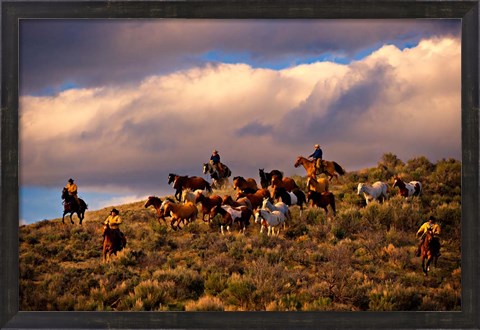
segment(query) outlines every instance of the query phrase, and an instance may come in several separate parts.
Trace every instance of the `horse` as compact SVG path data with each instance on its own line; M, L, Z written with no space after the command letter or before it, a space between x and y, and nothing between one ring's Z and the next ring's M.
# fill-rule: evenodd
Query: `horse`
M425 232L425 237L421 247L422 269L426 277L429 271L431 262L433 261L435 267L437 266L438 256L440 249L440 243L438 237L435 237L431 229L428 229L426 233Z
M309 177L308 178L306 184L308 190L316 191L316 192L320 193L328 191L329 187L329 180L323 177L316 179Z
M287 191L291 192L293 189L298 188L299 188L294 179L288 177L280 178L275 175L273 175L271 181L271 186L274 188L278 186L280 187L284 187Z
M183 224L193 221L197 219L198 210L195 204L188 202L184 204L174 203L168 200L164 200L161 205L161 209L163 209L163 213L171 216L171 220L170 224L172 229L176 231L179 227L181 221Z
M221 215L222 219L220 225L222 235L224 235L224 227L226 227L227 231L230 232L230 228L234 223L238 223L242 232L245 233L247 227L250 223L250 217L252 216L252 212L249 208L244 206L238 207L233 207L229 205L217 205L211 210L210 215L212 218L219 214Z
M205 216L209 216L207 220L209 223L211 219L210 215L211 209L217 206L222 204L222 199L220 196L216 195L212 195L211 197L205 196L200 192L197 192L195 200L195 204L199 203L200 202L202 206L202 220L205 221Z
M125 236L121 236L119 231L114 230L110 228L109 224L105 224L103 230L103 235L104 239L103 244L103 262L107 262L107 261L113 253L115 256L117 252L122 250L126 245L126 240Z
M219 189L224 188L228 185L228 179L231 175L232 174L230 169L224 164L222 164L223 166L223 170L220 174L209 161L208 162L203 164L203 174L210 174L211 180L212 178L212 186Z
M168 184L173 183L173 187L176 191L174 195L178 202L181 200L181 196L182 190L186 189L190 189L193 191L199 189L204 189L211 193L212 189L209 183L204 179L200 177L194 176L190 177L186 176L181 176L170 173L168 177Z
M222 199L222 204L227 205L229 205L233 207L239 207L244 206L250 209L251 210L253 210L253 207L251 201L246 197L241 197L236 200L236 201L229 195L224 195L224 197Z
M300 206L300 214L303 210L303 204L307 203L305 194L299 189L298 188L294 189L290 192L288 192L285 188L281 187L275 187L273 191L273 197L274 199L278 199L280 198L282 202L283 202L289 206L297 205Z
M255 179L251 178L246 179L240 176L237 176L233 178L233 187L238 191L240 191L250 193L255 193L258 189L257 183L256 183Z
M267 188L271 183L272 177L273 175L277 176L280 180L283 179L283 174L281 171L277 170L273 170L269 172L265 172L264 169L259 169L259 174L261 186L263 188Z
M63 211L62 222L64 225L64 219L65 215L69 213L70 214L70 218L71 224L74 224L74 221L72 220L72 216L75 212L76 213L79 219L79 224L82 225L82 220L83 222L85 212L88 208L88 207L84 200L83 200L79 198L80 206L78 205L73 197L69 195L67 188L63 188L63 189L61 197L63 200L64 209Z
M291 220L291 213L289 209L288 205L283 202L278 202L274 204L271 203L269 198L264 198L261 209L267 209L271 211L278 211L282 212L285 216L287 220Z
M208 192L205 190L198 189L194 191L193 191L190 189L185 189L187 190L183 190L182 193L181 202L185 203L186 202L190 202L195 203L195 201L197 193L200 193L204 195L204 196L208 196Z
M403 197L407 198L411 196L418 196L421 194L422 190L422 186L421 182L417 181L411 181L407 183L403 181L398 177L394 177L394 182L393 187L398 187L400 192L398 193Z
M275 233L275 228L279 227L282 224L285 230L285 223L286 217L282 212L278 211L271 211L264 209L260 209L255 212L255 223L261 223L260 233L262 233L264 228L268 229L267 235L270 235L271 232L274 237ZM277 231L277 236L279 235L280 227Z
M237 201L241 198L246 197L251 203L253 211L254 210L262 205L264 197L270 197L270 192L266 189L259 189L261 190L257 190L254 194L241 192L237 193L236 199Z
M296 168L302 165L305 169L309 177L316 179L317 175L324 173L328 176L330 182L335 176L337 183L339 182L338 175L343 175L347 172L339 164L334 161L329 161L323 160L323 169L315 169L315 160L308 160L306 157L298 156L294 164ZM323 170L321 173L317 172Z
M149 196L145 204L144 205L145 208L149 208L147 207L152 206L156 209L157 215L157 219L160 223L160 219L163 219L166 223L165 215L162 206L163 206L163 202L161 199L161 198L154 196Z
M375 200L382 201L387 200L388 196L387 192L388 186L387 184L380 181L378 181L370 185L362 183L359 183L357 189L357 193L359 196L362 192L364 194L367 206L371 201Z
M322 208L325 210L327 217L328 215L328 206L330 205L331 208L334 216L336 215L336 211L334 194L331 192L324 192L320 193L312 190L307 193L307 199L311 204L312 207L315 206Z

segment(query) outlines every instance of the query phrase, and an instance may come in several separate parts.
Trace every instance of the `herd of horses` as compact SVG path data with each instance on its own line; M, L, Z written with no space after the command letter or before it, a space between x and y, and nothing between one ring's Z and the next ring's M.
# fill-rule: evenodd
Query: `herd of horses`
M298 205L301 214L305 205L324 209L327 216L336 215L335 196L328 188L333 178L339 183L339 176L347 173L337 162L324 160L321 168L317 168L314 161L298 155L294 163L294 167L303 166L307 174L306 193L299 187L294 179L284 176L282 171L274 169L268 172L263 169L259 169L260 186L254 178L233 177L233 187L236 192L235 198L229 195L219 196L212 190L228 187L232 172L225 164L221 174L209 163L203 163L203 174L210 174L212 183L199 176L178 175L173 173L168 174L167 183L175 189L174 198L162 198L150 195L144 205L145 209L151 206L156 210L157 219L166 223L168 217L172 229L176 230L196 220L200 211L202 221L212 224L212 219L217 217L222 235L235 226L243 233L249 225L252 218L260 227L260 233L266 230L268 235L279 235L281 227L285 228L287 222L291 221L290 207ZM367 205L375 200L381 202L388 198L386 182L377 181L372 184L358 183L357 194L364 196ZM398 187L400 195L406 198L421 195L423 185L417 181L406 182L395 176L393 187ZM81 225L87 205L80 199L80 206L68 200L68 193L64 190L61 197L65 200L62 223L66 214L70 213L70 221L73 213L78 215ZM422 268L426 274L431 261L436 262L436 255L433 251L431 240L427 238L422 249ZM120 243L114 241L114 237L110 237L108 228L104 228L105 241L104 246L104 255L115 253L121 249ZM198 203L201 207L199 212Z

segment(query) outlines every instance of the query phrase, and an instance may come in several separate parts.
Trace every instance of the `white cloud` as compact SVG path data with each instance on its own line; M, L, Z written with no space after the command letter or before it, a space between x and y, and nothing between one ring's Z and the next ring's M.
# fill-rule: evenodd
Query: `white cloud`
M222 159L236 175L258 177L258 168L279 168L287 174L304 172L292 168L296 155L310 153L314 142L324 145L325 158L335 160L348 169L376 163L383 153L392 152L407 158L421 154L431 158L460 157L460 43L458 39L444 38L424 40L415 48L400 50L393 46L385 46L363 60L349 65L342 65L325 62L298 66L279 71L253 68L244 64L224 64L204 66L161 76L152 75L137 85L122 85L90 89L70 90L51 97L22 97L20 101L21 184L59 185L73 175L89 186L127 186L138 192L145 186L166 188L166 172L201 176L201 164L207 160L213 147L220 150Z

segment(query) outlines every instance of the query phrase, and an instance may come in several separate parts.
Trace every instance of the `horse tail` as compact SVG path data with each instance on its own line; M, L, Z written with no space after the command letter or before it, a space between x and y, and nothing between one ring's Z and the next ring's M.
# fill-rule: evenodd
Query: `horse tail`
M345 170L337 163L334 161L333 160L334 167L336 172L340 174L340 175L344 175L345 174Z

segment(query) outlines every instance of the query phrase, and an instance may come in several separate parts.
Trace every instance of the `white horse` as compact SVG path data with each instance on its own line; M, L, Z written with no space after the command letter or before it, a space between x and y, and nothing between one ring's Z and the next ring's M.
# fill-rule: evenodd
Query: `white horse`
M278 211L282 212L285 216L287 220L291 220L291 214L288 205L283 202L278 202L273 205L270 201L269 198L264 198L263 201L261 209L266 209L270 211Z
M419 196L423 189L422 184L418 181L411 181L407 183L403 181L398 177L395 177L393 187L398 187L400 191L400 195L406 198L410 197L411 196Z
M362 192L363 193L367 204L374 200L386 200L388 197L387 192L388 186L387 184L380 181L374 182L372 186L362 183L358 183L357 193L359 196Z
M269 210L260 209L255 212L255 222L261 224L260 233L263 233L263 229L264 227L268 228L267 236L271 234L275 236L275 228L280 226L282 223L285 229L285 223L286 217L282 212L278 211L274 211L270 212ZM277 232L277 237L280 230L278 227Z

